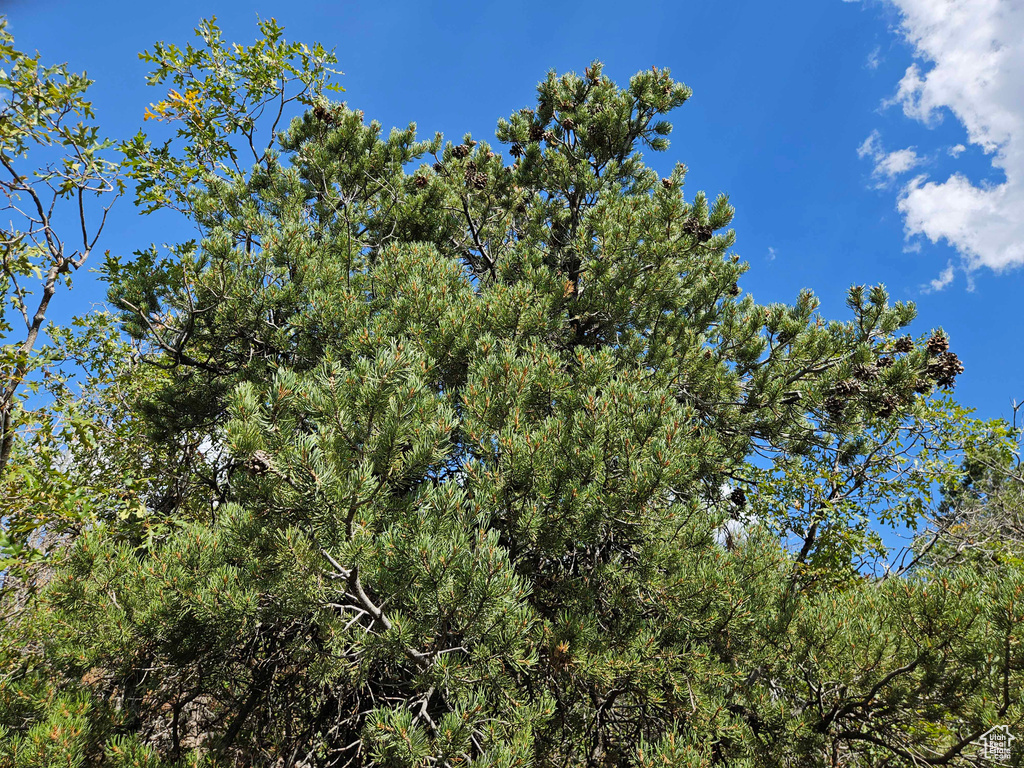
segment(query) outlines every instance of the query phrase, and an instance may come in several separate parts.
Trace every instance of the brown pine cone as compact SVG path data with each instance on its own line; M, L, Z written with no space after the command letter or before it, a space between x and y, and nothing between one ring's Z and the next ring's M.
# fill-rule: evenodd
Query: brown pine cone
M897 353L908 353L914 349L914 342L910 336L903 336L895 342L894 348Z
M943 351L934 362L930 363L927 370L928 376L932 378L938 386L946 388L954 388L956 376L964 372L964 366L955 353Z
M897 399L890 394L885 394L878 403L875 410L876 415L882 418L887 418L893 415L895 411L897 403Z
M860 384L856 381L849 379L838 382L832 389L832 393L837 396L842 397L848 397L860 393L861 389Z
M267 452L258 449L243 465L247 470L256 475L266 475L272 468L271 458Z
M742 510L746 505L746 497L744 491L740 488L736 486L729 495L729 499L738 507Z
M855 365L852 372L854 377L862 381L870 381L878 378L879 372L878 366L874 363L863 364Z
M825 398L823 402L823 406L828 416L834 420L836 420L842 416L846 406L846 402L844 398L833 395Z
M930 380L923 378L917 380L913 388L914 392L921 394L927 394L932 391L933 384Z
M939 355L946 352L949 346L947 338L937 333L930 337L927 343L927 348L930 355Z
M713 230L711 226L706 224L701 224L693 219L688 219L682 226L683 232L692 236L700 243L707 242L713 235Z

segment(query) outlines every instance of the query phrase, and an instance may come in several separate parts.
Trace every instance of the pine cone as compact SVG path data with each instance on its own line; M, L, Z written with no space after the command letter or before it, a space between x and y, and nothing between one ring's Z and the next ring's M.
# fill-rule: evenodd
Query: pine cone
M439 162L437 162L433 164L433 170L437 173L441 173L443 170L443 165Z
M908 353L914 349L914 342L910 336L903 336L895 342L894 348L897 353Z
M544 137L544 128L538 123L534 123L530 125L529 134L529 138L531 141L538 142Z
M729 289L730 296L735 297L740 296L741 290L737 283L734 283Z
M894 360L890 357L884 356L877 359L876 364L879 368L887 368L894 364Z
M855 365L852 372L855 378L864 381L869 381L877 379L879 374L879 367L874 363L873 363Z
M927 343L927 347L929 355L938 355L947 352L949 346L947 338L937 333L930 337Z
M950 388L955 387L955 377L964 372L964 366L955 353L943 351L935 361L929 364L927 371L928 376L932 378L939 387Z
M914 392L921 394L927 394L931 392L933 385L931 381L925 378L917 380L913 388Z
M482 172L477 172L468 177L467 178L467 183L474 188L480 190L486 188L488 179L488 175Z
M425 187L430 183L426 176L414 176L414 183L416 187L421 188Z
M666 189L672 189L674 185L671 179L667 178L662 178L661 180L662 186Z
M737 487L732 490L729 496L730 501L742 510L746 505L746 497L744 492L741 488Z
M682 226L683 232L690 235L695 238L698 242L703 243L711 239L713 235L713 230L711 226L706 224L701 224L697 221L693 219L688 219Z
M511 144L510 151L511 156L518 158L523 156L524 152L522 146L517 143Z
M832 393L837 396L842 397L849 397L856 394L859 394L861 390L860 384L856 381L849 379L838 382L832 389Z
M556 134L552 131L546 131L543 136L544 140L550 145L555 145L558 141Z
M243 465L249 472L258 475L266 475L272 468L271 458L267 452L258 449Z
M574 130L576 126L575 122L572 118L566 117L568 118L563 119L561 123L562 126L565 130L570 131Z
M329 124L333 123L333 116L331 112L321 104L317 104L313 110L313 114L316 118Z
M470 147L464 144L462 144L457 146L453 148L453 153L456 157L461 159L467 157L470 153Z
M887 418L893 415L895 411L897 403L897 399L892 394L885 394L879 401L875 410L876 415L882 418Z
M830 418L837 421L842 415L846 406L846 402L844 398L832 395L825 398L823 402L823 407Z

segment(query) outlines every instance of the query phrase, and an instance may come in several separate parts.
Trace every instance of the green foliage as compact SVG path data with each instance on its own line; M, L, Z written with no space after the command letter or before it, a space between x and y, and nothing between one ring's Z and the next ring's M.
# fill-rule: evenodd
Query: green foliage
M203 21L195 31L201 45L181 47L161 42L138 57L155 67L147 79L150 86L172 85L166 96L145 110L144 118L176 125L175 137L155 147L143 131L122 145L129 176L137 182L136 203L147 213L167 206L190 212L192 197L201 186L222 175L235 176L243 173L243 156L258 165L271 159L277 139L277 129L292 103L309 107L325 92L344 90L330 82L336 57L317 43L311 48L301 43L290 43L283 39L283 29L272 19L259 21L260 38L252 46L226 45L213 17ZM181 156L174 154L178 144L184 144Z
M106 156L113 143L101 137L87 93L91 80L67 70L66 65L42 66L38 54L32 57L17 50L4 18L0 18L0 211L10 217L8 226L0 231L0 482L10 461L17 430L32 417L23 411L23 401L38 385L32 374L47 368L53 359L37 346L50 302L60 286L70 287L73 273L83 266L97 242L111 206L122 188L118 164Z
M962 460L946 473L941 489L941 498L930 530L918 537L915 547L918 561L923 567L969 565L980 570L1001 572L1008 567L1015 568L1024 563L1024 473L1021 462L1022 429L1018 422L1020 405L1014 404L1014 424L1002 422L977 423L963 441Z
M851 321L824 321L809 291L789 305L760 306L742 291L728 199L684 194L684 167L659 180L639 153L666 150L671 127L665 118L691 91L656 68L618 88L597 65L540 83L537 104L497 124L508 158L483 141L417 140L414 126L390 132L322 96L333 55L286 42L271 21L254 47L225 46L212 20L199 28L202 48L155 47L153 83L176 86L150 113L178 124L177 138L157 149L142 135L125 147L142 208L181 210L197 228L196 240L103 264L124 342L104 315L54 338L88 376L80 396L63 375L53 375L54 426L19 444L38 490L22 503L27 530L38 527L40 499L58 500L66 538L41 591L9 590L11 640L1 648L0 723L9 764L336 766L750 766L968 764L972 746L991 725L1021 722L1020 561L991 574L967 562L918 559L902 570L870 572L864 564L883 553L878 525L913 524L951 498L962 458L1001 456L1004 434L939 395L962 369L943 334L898 338L915 314L879 287L850 289ZM289 80L306 112L275 134ZM73 458L66 486L49 477L63 454ZM261 113L270 116L271 137L253 139Z
M90 517L90 491L80 485L83 474L63 471L69 445L94 447L92 418L66 398L50 407L44 394L51 385L60 359L58 349L42 345L42 331L52 300L61 287L70 288L73 274L82 268L97 243L111 205L122 189L118 165L108 154L113 142L101 137L87 93L91 80L69 71L65 65L43 66L39 57L17 51L4 19L0 19L0 200L9 224L0 234L0 500L0 572L41 559L43 529L54 537Z

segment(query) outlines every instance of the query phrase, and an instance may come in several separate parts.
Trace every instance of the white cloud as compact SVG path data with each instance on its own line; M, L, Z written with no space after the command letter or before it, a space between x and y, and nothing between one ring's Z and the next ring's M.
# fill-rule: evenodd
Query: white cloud
M737 520L729 519L724 522L714 533L714 539L716 544L730 550L744 541L748 534L748 527L745 522Z
M962 144L956 144L948 149L947 151L949 155L955 158L959 157L966 149L966 146Z
M874 165L872 175L876 182L876 187L881 188L886 186L898 176L905 173L922 163L922 159L918 156L913 148L907 148L890 152L884 150L879 132L875 129L857 149L857 153L860 158L867 158L872 160Z
M899 205L908 236L922 235L934 243L945 240L961 254L968 271L985 266L997 271L1024 264L1024 133L1024 7L1020 0L889 0L902 14L900 32L913 47L917 61L909 67L898 85L895 99L906 115L927 125L936 124L947 110L965 127L969 142L991 155L992 168L1006 176L1002 182L974 184L960 171L939 182L922 175L909 182L900 193ZM959 144L948 152L955 158L966 148Z
M925 292L939 291L943 290L951 284L954 278L954 266L949 262L946 267L937 278L930 281L929 286Z
M875 129L862 143L857 150L858 157L862 158L875 156L881 152L880 133Z
M767 261L775 261L777 254L775 247L768 246L768 252Z
M878 68L881 62L880 53L880 47L876 46L868 55L865 64L869 69L874 70Z
M908 148L889 153L880 158L876 164L876 171L890 177L902 174L910 170L919 164L921 160L912 148Z

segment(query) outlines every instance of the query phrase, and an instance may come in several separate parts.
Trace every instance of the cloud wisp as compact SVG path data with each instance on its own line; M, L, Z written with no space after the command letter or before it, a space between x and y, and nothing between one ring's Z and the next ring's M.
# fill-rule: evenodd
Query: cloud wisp
M930 127L950 112L966 129L967 141L991 157L992 168L1003 176L1003 182L975 183L959 170L943 181L921 174L902 185L898 203L908 237L922 236L934 243L945 241L957 250L968 273L986 267L997 272L1024 265L1024 76L1024 4L1016 0L889 0L901 13L900 33L913 48L916 61L904 72L891 103L900 105L905 115ZM889 179L917 164L914 156L882 152L876 133L858 151L875 162L875 179ZM953 278L950 266L931 285L936 291L946 287ZM955 159L967 148L962 143L945 150Z
M873 163L872 177L876 188L886 188L899 176L911 170L923 162L913 147L888 152L883 149L880 133L875 129L857 149L858 157L870 159Z
M952 263L947 263L946 268L934 279L930 281L927 287L922 290L927 293L935 291L942 291L951 284L954 278L954 268Z

